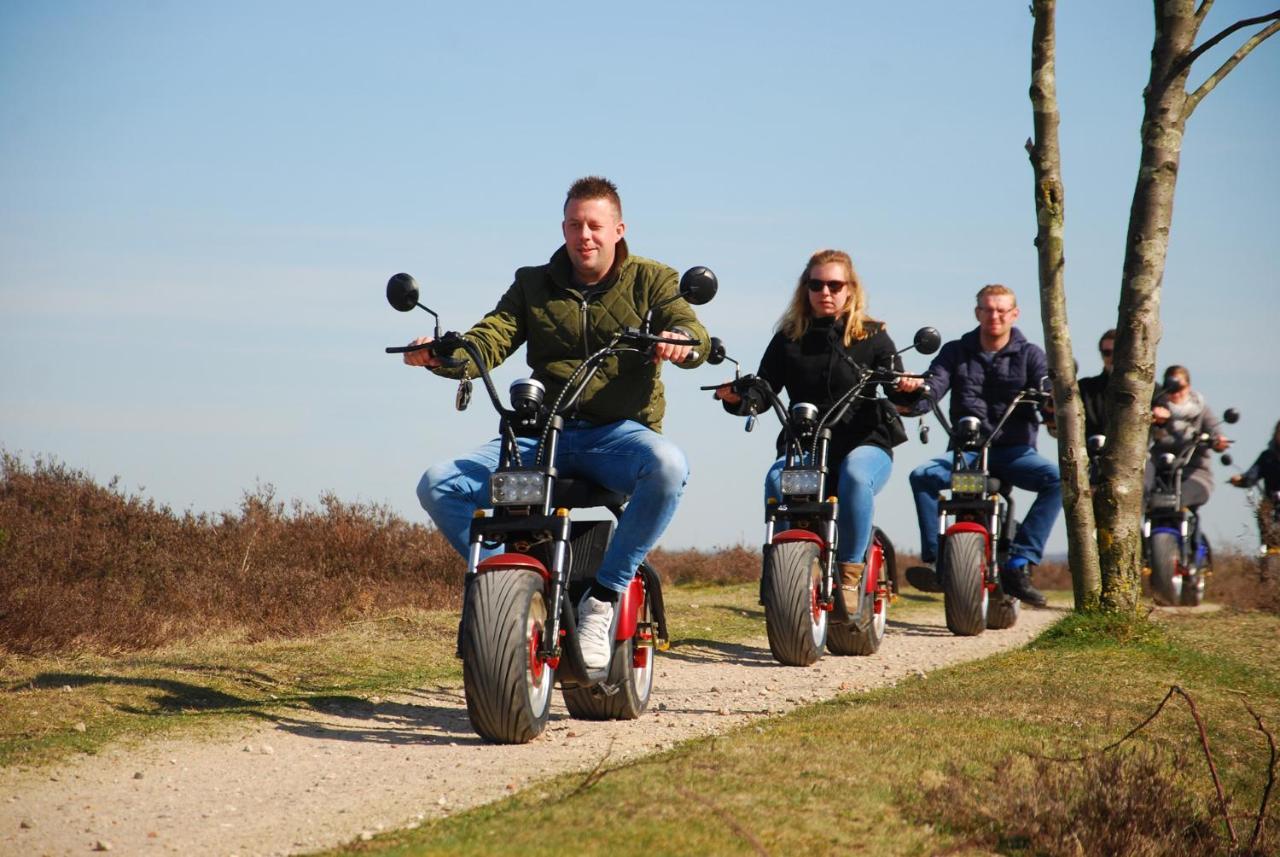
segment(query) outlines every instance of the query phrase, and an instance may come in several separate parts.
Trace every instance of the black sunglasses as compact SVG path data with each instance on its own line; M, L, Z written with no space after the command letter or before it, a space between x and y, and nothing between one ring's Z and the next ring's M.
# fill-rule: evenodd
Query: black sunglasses
M1100 349L1100 354L1103 356L1112 356L1114 350L1110 348Z
M810 278L806 282L806 286L810 292L815 293L821 292L825 288L833 294L838 293L848 286L848 282L841 280L823 280Z

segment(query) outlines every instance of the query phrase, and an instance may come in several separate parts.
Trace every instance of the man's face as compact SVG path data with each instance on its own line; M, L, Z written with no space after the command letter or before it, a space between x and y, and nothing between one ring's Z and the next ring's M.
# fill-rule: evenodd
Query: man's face
M616 255L616 246L625 233L625 226L612 202L605 198L571 199L566 207L562 229L568 254L576 274L583 283L592 284L602 280L612 266Z
M1114 339L1107 339L1101 341L1099 348L1104 370L1108 372L1112 371L1113 365Z
M1015 299L1010 295L987 295L979 300L975 313L981 331L989 337L997 339L1001 338L1011 331L1019 315L1019 310L1015 304Z

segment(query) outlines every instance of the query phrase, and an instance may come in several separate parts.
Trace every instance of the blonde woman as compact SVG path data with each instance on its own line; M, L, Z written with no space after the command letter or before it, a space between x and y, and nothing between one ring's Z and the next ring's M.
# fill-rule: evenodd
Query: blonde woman
M827 249L813 254L804 268L789 303L764 354L757 375L778 392L785 389L790 403L809 402L824 411L854 384L855 375L851 364L900 370L903 366L884 324L866 315L866 294L847 252ZM874 499L890 476L895 438L904 436L897 415L883 411L875 400L858 398L840 423L833 426L828 462L838 477L837 495L839 500L837 560L845 589L856 589L861 582L866 553L871 540ZM902 377L894 388L885 387L886 396L905 405L914 399L909 395L921 386L920 379ZM780 498L780 476L785 459L779 458L766 474L765 499ZM714 393L733 412L741 403L741 397L725 385Z

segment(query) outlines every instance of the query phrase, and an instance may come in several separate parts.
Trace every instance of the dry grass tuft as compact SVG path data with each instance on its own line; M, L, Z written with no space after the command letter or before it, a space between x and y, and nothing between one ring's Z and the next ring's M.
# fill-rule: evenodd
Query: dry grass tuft
M318 507L277 501L269 484L244 495L238 513L177 514L168 507L125 493L115 478L104 488L84 473L56 461L37 457L30 466L6 452L0 454L0 652L32 654L72 650L115 651L145 648L212 633L240 632L254 638L307 635L329 629L342 621L402 607L437 607L457 605L462 564L438 532L400 519L382 505L341 502L331 494L323 496Z
M954 767L926 789L922 806L929 808L931 817L921 821L940 821L975 844L1002 851L1012 849L1052 857L1118 853L1132 857L1200 857L1228 853L1229 843L1216 834L1210 806L1175 773L1187 767L1174 753L1150 746L1096 755L1079 762L1064 762L1014 755L1005 756L986 779L976 779Z

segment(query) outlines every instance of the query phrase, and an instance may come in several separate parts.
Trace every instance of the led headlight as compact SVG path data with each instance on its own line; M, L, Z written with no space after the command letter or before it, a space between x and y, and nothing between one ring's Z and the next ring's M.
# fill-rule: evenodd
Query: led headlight
M791 496L802 495L816 495L819 487L820 475L818 470L783 470L781 474L781 490L783 495Z
M542 505L546 500L546 475L539 471L508 471L492 473L490 480L490 494L491 502L494 506L511 505Z
M986 494L986 475L981 472L960 471L952 473L951 482L951 489L953 493L972 494Z

